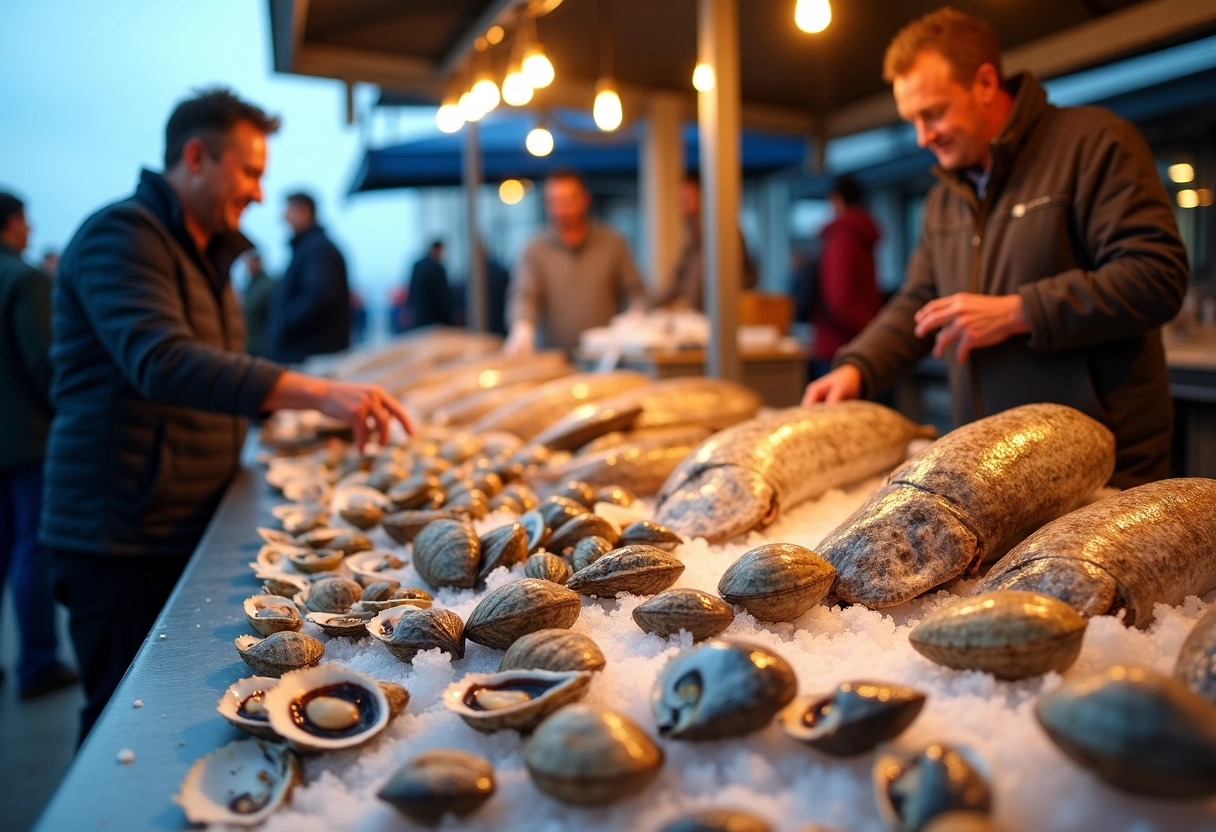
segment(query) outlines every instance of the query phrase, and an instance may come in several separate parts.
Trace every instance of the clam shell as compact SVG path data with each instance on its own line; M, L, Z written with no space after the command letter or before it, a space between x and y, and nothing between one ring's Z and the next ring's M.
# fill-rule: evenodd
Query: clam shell
M437 476L430 473L418 473L398 482L388 489L387 495L396 511L415 509L434 509L442 505L444 494Z
M671 586L684 571L684 563L660 549L643 545L632 545L617 549L595 561L586 567L574 573L568 581L567 586L580 594L601 597L614 597L622 593L637 595L653 595Z
M1087 622L1072 606L1053 597L1033 592L1010 590L999 590L965 598L933 612L911 631L909 639L914 648L932 661L954 669L986 671L1001 679L1015 680L1042 674L1053 670L1062 672L1072 665L1080 651Z
M320 503L309 502L288 504L273 507L270 512L280 521L283 531L294 536L319 527L326 524L329 514L327 507Z
M277 685L266 694L265 705L271 727L295 749L305 751L327 751L354 747L365 743L385 728L390 718L390 706L377 681L362 673L335 665L329 664L285 673ZM349 730L328 732L310 723L304 715L301 699L339 685L359 693L352 703L361 721Z
M580 704L573 704L561 709L541 723L525 745L523 754L526 767L538 788L560 801L583 805L607 804L641 791L658 775L663 762L663 752L641 728L621 714Z
M1184 681L1193 691L1216 705L1216 606L1212 606L1196 623L1180 648L1173 672L1176 677Z
M447 812L463 817L475 811L491 797L496 787L493 768L488 759L468 752L449 749L440 749L427 752L402 765L377 793L378 798L392 805L404 816L416 822L429 825L437 824Z
M230 743L196 761L191 767L173 799L182 809L190 823L253 826L265 820L285 801L293 786L304 779L299 759L287 747L257 739L242 739Z
M251 676L240 680L228 687L217 703L217 711L230 723L262 739L279 740L278 736L271 727L263 707L259 716L242 713L242 706L252 697L259 694L258 701L263 701L265 692L277 684L279 680L271 677Z
M481 519L487 516L489 512L489 498L482 490L475 488L468 488L455 492L449 493L448 498L445 502L444 508L450 510L460 510L464 511L475 519Z
M487 594L472 611L465 625L464 634L467 639L495 649L506 649L519 637L538 630L550 628L569 628L577 619L581 610L581 598L574 592L553 582L529 578L505 584Z
M492 512L503 510L509 511L515 514L520 515L527 511L527 507L514 493L501 493L490 499L489 510Z
M588 510L592 509L597 499L597 490L586 482L578 481L569 481L553 491L551 496L558 496L573 500L582 505Z
M500 662L499 671L530 669L554 671L599 671L605 666L605 657L594 641L588 636L565 629L543 629L520 637L509 646Z
M288 559L293 567L307 574L326 572L338 569L343 562L345 556L342 551L334 549L307 549L302 551L288 555Z
M305 619L319 628L329 637L344 637L357 640L368 635L366 624L372 617L372 613L325 613L309 612Z
M303 598L304 604L309 611L318 612L342 613L349 610L351 605L362 598L363 587L355 581L340 577L328 577L310 585Z
M680 536L666 526L650 520L639 520L629 524L622 529L617 545L624 546L639 544L643 544L670 551L685 542Z
M700 590L691 588L675 588L659 593L636 607L632 614L634 620L643 631L665 637L673 635L684 629L692 634L694 641L702 641L717 635L730 626L734 619L734 612L730 605L721 599Z
M295 546L317 549L331 548L330 543L344 533L342 529L331 527L322 527L302 534L292 539Z
M377 613L391 607L406 605L422 609L430 608L434 603L431 594L420 588L410 587L401 587L394 590L389 597L381 600L362 600L352 607L352 612L360 608L364 612Z
M356 578L366 584L373 583L387 579L382 573L386 571L403 569L406 565L405 559L396 553L383 549L376 549L352 555L346 559L346 566Z
M509 569L516 564L524 562L528 558L527 536L523 526L518 523L512 523L487 532L479 538L481 557L477 579L481 583L489 573L500 566Z
M880 743L895 738L907 728L923 708L926 695L912 688L871 682L845 682L828 694L800 696L778 714L782 730L789 736L826 753L846 756L869 752Z
M283 572L267 572L260 571L254 574L263 581L263 594L281 597L291 600L296 596L307 592L311 584L306 576Z
M571 550L582 540L589 537L601 538L614 545L620 536L620 530L609 520L594 513L585 513L571 518L553 531L546 546L547 550L556 554L565 554L567 550Z
M992 795L980 760L970 749L934 743L919 754L903 760L893 755L883 754L876 760L873 770L876 807L890 832L919 832L934 818L944 813L959 810L987 813L991 811Z
M508 496L520 502L524 507L525 511L534 509L538 506L540 501L538 497L531 487L523 483L517 482L506 485L498 497Z
M303 623L298 609L290 599L278 595L262 594L245 599L243 607L247 622L259 635L266 636L272 633L286 630L297 631L301 629Z
M410 700L410 693L402 686L393 682L379 681L378 685L388 704L390 721L404 712Z
M674 820L661 828L660 832L771 832L771 826L761 818L749 813L727 809L710 809L693 813Z
M370 538L360 532L352 530L344 530L330 541L327 548L341 552L344 556L348 556L373 549L374 545Z
M547 552L541 552L526 559L524 572L527 577L550 581L563 586L572 574L570 567L564 559Z
M339 510L338 514L344 520L359 529L365 531L371 529L380 524L385 514L384 509L377 505L370 503L360 503L347 506Z
M540 502L536 510L544 519L547 526L551 529L557 529L571 519L581 514L589 513L587 508L580 503L565 497L551 496Z
M403 545L413 542L416 536L430 523L440 520L451 520L468 514L464 510L444 508L432 510L412 510L400 511L385 515L380 522L381 527L392 540Z
M420 577L429 585L436 588L448 586L471 589L476 583L478 565L480 561L480 543L471 523L448 519L442 519L429 524L415 537L413 545L413 564Z
M652 706L661 735L683 740L706 740L746 734L764 728L776 714L794 698L797 686L793 670L783 658L761 646L740 641L712 640L695 646L674 657L661 671L652 693Z
M570 557L572 567L576 571L583 569L610 552L615 548L613 543L605 538L597 536L590 536L580 539L574 547Z
M563 706L582 698L586 694L592 674L586 671L555 671L528 669L514 669L491 674L469 674L446 688L442 697L444 706L461 717L465 723L476 730L486 733L509 729L527 734L546 717ZM480 708L475 704L479 689L495 694L504 693L528 696L527 700L497 708Z
M598 489L596 496L596 502L606 503L619 506L632 506L638 499L632 492L625 488L618 486L611 486Z
M317 664L324 654L324 644L307 634L291 631L279 631L261 639L247 635L238 637L234 642L241 657L258 675L276 677L293 670Z
M462 621L456 613L441 609L418 609L408 606L396 606L380 612L366 624L367 632L382 643L395 657L404 662L411 662L419 651L437 648L458 659L463 657L465 646Z
M725 571L718 585L719 594L728 602L740 605L758 620L780 622L795 620L821 601L832 585L836 572L833 566L810 549L793 544L780 543L760 546L744 554Z
M392 579L379 580L364 585L364 590L360 601L379 601L387 599L400 587L400 582Z
M543 516L536 509L526 511L520 517L519 522L523 527L527 536L527 544L529 553L535 553L541 549L547 544L551 531Z
M1035 717L1056 745L1075 762L1118 789L1154 797L1197 798L1216 795L1216 708L1175 678L1142 668L1115 666L1078 682L1068 683L1041 698L1035 705Z

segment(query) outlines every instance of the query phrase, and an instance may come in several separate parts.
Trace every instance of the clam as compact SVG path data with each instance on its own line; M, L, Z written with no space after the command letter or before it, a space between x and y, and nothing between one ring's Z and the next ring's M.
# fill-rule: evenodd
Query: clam
M522 483L516 482L508 485L499 493L498 497L509 497L517 501L523 505L525 511L536 508L540 502L538 497L532 488Z
M403 545L411 543L420 532L430 523L440 520L451 520L461 516L468 516L463 510L445 508L432 510L407 510L386 514L381 521L381 527L392 540Z
M718 585L719 594L728 602L740 605L758 620L780 622L795 620L821 601L832 585L836 572L833 566L810 549L793 544L779 543L760 546L744 554L725 571Z
M238 637L234 642L241 657L258 675L277 677L289 671L317 664L324 653L324 644L307 634L291 631L279 631L261 639L247 635Z
M440 749L424 753L401 766L377 793L378 798L390 804L408 819L427 825L436 824L448 813L463 817L475 811L490 798L496 787L492 765L483 757L465 751Z
M491 512L503 510L509 511L514 514L520 515L527 511L527 507L515 494L503 492L490 499L488 507Z
M291 600L294 596L305 594L312 584L307 576L284 572L260 571L254 574L264 582L262 589L264 595L273 595Z
M387 495L395 510L424 509L434 509L442 505L444 495L438 477L430 473L419 473L399 481L387 490Z
M318 476L300 476L291 479L284 483L281 489L281 493L285 499L298 503L324 503L329 499L331 492L330 484L323 478Z
M265 693L279 682L277 678L258 676L251 676L240 680L228 687L224 694L217 702L217 712L232 724L264 739L277 740L278 736L270 726L264 705Z
M614 505L627 507L632 505L638 500L632 492L625 488L618 486L612 486L599 489L596 494L596 501Z
M658 775L663 761L663 752L643 730L625 716L608 710L576 704L561 709L542 722L526 743L523 753L525 765L538 788L555 798L570 803L589 805L607 804L641 791Z
M589 510L593 507L597 499L597 492L596 488L583 481L569 481L553 491L551 496L558 496L573 500L579 503Z
M519 637L535 631L550 628L569 628L577 619L581 610L581 600L575 592L552 582L529 577L503 585L488 593L473 610L465 625L464 634L469 640L496 649L506 649Z
M300 612L290 599L275 594L262 594L249 597L243 602L244 613L249 624L259 635L267 636L275 632L286 630L299 631L302 626Z
M375 463L366 480L368 486L382 492L387 492L396 484L409 475L409 469L401 463L391 460L382 460Z
M1056 745L1074 761L1118 789L1154 797L1197 798L1216 795L1216 707L1189 689L1181 680L1141 668L1116 666L1078 682L1068 683L1040 699L1035 706L1036 718Z
M659 548L642 545L631 545L614 550L573 574L567 583L568 588L584 595L603 597L614 597L622 593L637 595L652 595L670 587L684 571L684 563Z
M512 523L489 531L479 538L481 557L477 576L478 582L484 582L485 577L496 568L503 567L509 569L516 564L524 562L528 558L527 536L523 526L518 523Z
M330 548L330 543L344 533L342 529L331 527L322 527L304 533L292 539L294 546L315 549Z
M712 640L693 647L674 657L662 670L655 685L652 702L660 734L677 739L695 740L714 739L745 734L765 728L775 714L794 699L797 685L793 670L784 659L761 646L738 641Z
M437 648L458 659L463 657L465 646L463 623L458 615L450 610L434 609L418 609L408 606L396 606L383 611L371 619L366 626L367 632L382 643L395 657L404 662L411 662L419 651Z
M320 503L310 502L287 504L273 507L270 512L280 521L283 531L294 536L325 525L328 519L329 513L327 507Z
M373 616L369 612L357 613L327 613L309 612L305 619L319 628L329 637L343 637L357 640L368 635L366 626Z
M525 511L520 517L519 522L524 529L527 536L527 545L529 553L535 553L544 547L548 541L551 531L543 516L536 509Z
M829 694L798 697L778 715L784 733L825 753L848 756L870 751L880 743L894 738L907 728L920 712L926 699L925 694L908 687L869 682L847 682L839 685Z
M340 552L346 556L373 549L374 545L370 538L358 531L348 529L342 531L331 539L326 547Z
M734 619L734 612L730 605L721 599L700 590L691 588L675 588L659 593L635 608L632 614L634 620L643 631L665 637L673 635L684 629L692 634L694 641L702 641L717 635L730 626Z
M340 509L338 513L341 518L358 529L365 531L371 529L380 524L385 514L384 509L378 504L371 502L355 502Z
M379 681L377 683L389 706L389 716L390 720L395 718L405 711L410 699L410 693L402 686L393 682Z
M361 601L380 601L388 599L400 586L400 582L393 579L382 579L364 585Z
M390 718L390 706L377 681L359 672L334 665L321 665L284 674L277 685L266 693L264 703L271 727L296 749L306 751L327 751L354 747L369 740L385 728Z
M541 445L527 445L516 450L511 458L512 461L520 464L526 467L533 466L542 466L548 463L553 457L553 453L548 447Z
M327 577L310 585L302 598L304 606L310 611L321 612L343 613L349 610L351 606L362 597L363 587L357 582L347 578L337 577Z
M550 581L557 584L564 585L571 575L571 568L564 559L547 552L541 552L526 559L524 572L527 577Z
M264 543L279 546L295 547L297 544L296 538L292 535L278 529L274 529L267 527L257 527L256 530Z
M232 742L196 761L191 767L173 799L182 809L188 821L194 824L222 824L253 826L265 820L285 801L293 786L304 779L299 759L287 747L266 742L260 739L244 739Z
M547 550L557 554L563 554L568 550L572 550L581 540L591 537L601 538L614 545L620 536L620 530L609 520L599 515L591 513L584 513L574 517L554 529L546 546Z
M590 683L591 673L586 671L560 671L515 669L491 674L469 674L446 688L442 697L444 706L461 717L467 725L484 733L510 729L528 733L547 716L563 706L583 698Z
M683 539L672 530L661 524L648 520L639 520L625 526L616 545L623 546L643 544L670 551L683 543Z
M406 561L396 553L382 549L375 549L350 556L346 560L346 566L356 578L366 583L372 583L385 579L382 573L391 570L400 570L406 566Z
M489 505L489 498L482 490L475 488L466 488L449 494L443 508L450 510L462 510L475 519L481 519L487 516L490 510Z
M883 755L876 761L873 771L876 804L881 817L892 832L918 832L924 829L932 819L944 813L959 810L987 813L991 810L992 794L978 759L969 749L956 748L943 744L933 744L915 756L902 760L892 755Z
M581 539L576 543L570 557L572 566L575 571L583 569L610 552L615 548L613 543L604 537L596 536L589 536Z
M577 515L588 513L588 509L580 503L565 497L551 496L540 502L536 510L544 519L546 525L551 529L556 529Z
M441 443L438 453L439 457L447 460L455 465L459 465L477 455L485 445L484 440L469 431L462 431L454 434Z
M375 600L364 599L354 606L352 610L359 609L373 614L395 606L407 605L422 609L432 607L433 599L431 594L420 588L408 587L401 587L396 589L386 598Z
M1199 620L1188 635L1179 652L1173 672L1176 677L1182 680L1196 693L1211 702L1216 703L1216 606L1212 606Z
M557 671L599 671L605 666L605 658L597 644L588 636L565 629L552 628L536 631L520 637L509 646L500 662L499 671L530 669Z
M345 557L342 551L334 549L314 549L308 548L288 555L288 559L293 567L304 573L309 574L332 571L338 569Z
M697 812L679 818L662 827L660 832L770 832L771 826L760 817L742 811L726 809L711 809Z
M480 546L478 537L470 523L444 518L428 524L414 539L413 550L413 564L420 577L432 587L450 586L469 589L475 585L480 557Z
M998 678L1014 680L1042 674L1053 670L1062 672L1072 665L1080 651L1087 622L1072 606L1053 597L1033 592L1013 590L999 590L965 598L933 612L911 631L909 639L913 647L932 661L954 669L979 670L991 673Z

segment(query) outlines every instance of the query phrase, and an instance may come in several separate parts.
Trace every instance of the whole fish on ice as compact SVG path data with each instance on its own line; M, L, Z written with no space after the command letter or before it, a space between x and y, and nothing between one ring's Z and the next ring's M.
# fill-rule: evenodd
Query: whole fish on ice
M614 371L605 373L580 373L563 377L541 384L512 401L506 403L479 418L471 428L476 433L491 430L501 430L513 433L527 442L551 424L581 405L599 400L649 383L651 379L640 373L629 371Z
M705 438L702 434L687 434L682 438L659 437L621 444L601 451L573 456L566 462L540 471L531 482L545 486L555 486L573 480L584 482L596 487L621 486L640 496L656 494L670 474Z
M876 608L898 605L1001 555L1035 529L1077 505L1109 480L1114 468L1114 437L1106 427L1075 409L1055 404L1034 404L1017 407L957 428L891 473L887 485L877 490L852 516L826 537L815 550L838 570L833 592L838 598Z

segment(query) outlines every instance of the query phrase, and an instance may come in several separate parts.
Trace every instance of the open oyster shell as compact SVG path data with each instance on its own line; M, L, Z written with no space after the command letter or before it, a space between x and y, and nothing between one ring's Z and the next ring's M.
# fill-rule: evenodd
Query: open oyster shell
M353 747L365 743L385 728L390 718L390 705L377 681L359 672L334 665L324 665L285 673L277 685L266 693L264 702L271 727L296 749L307 751L326 751Z
M253 676L239 680L228 688L217 703L217 711L232 724L264 739L279 740L277 733L271 728L264 704L265 694L279 682L275 677Z
M285 746L268 743L259 739L244 739L235 741L197 760L190 769L173 799L180 806L191 823L200 824L218 823L253 827L265 820L285 801L292 787L303 779L299 759Z
M331 637L343 637L357 640L368 635L366 625L373 618L373 613L323 613L311 612L306 615L306 620L320 628L327 635Z
M265 636L284 630L297 631L301 629L303 623L298 609L290 599L277 595L262 594L250 597L243 602L243 608L248 624L260 635Z
M524 670L520 669L488 674L469 674L446 688L443 694L444 706L461 717L464 722L476 730L487 733L507 729L513 729L525 733L529 732L545 718L559 708L585 696L592 674L588 671L570 671Z

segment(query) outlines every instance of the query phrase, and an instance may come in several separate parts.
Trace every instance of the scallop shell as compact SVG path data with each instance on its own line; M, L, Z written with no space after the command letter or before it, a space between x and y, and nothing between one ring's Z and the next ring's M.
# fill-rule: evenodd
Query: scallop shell
M230 743L196 761L191 767L173 799L182 809L190 823L253 826L265 820L285 801L293 786L304 779L299 759L287 747L266 742L260 739L242 739Z
M701 641L716 636L729 627L735 616L732 607L721 599L700 590L691 588L674 588L657 594L636 607L631 616L642 630L665 638L684 630L691 633L694 641Z
M561 707L582 698L590 683L591 673L586 671L559 671L514 669L491 674L470 674L445 688L442 698L445 707L460 716L467 725L484 733L510 729L528 733L546 717Z
M265 636L284 630L297 631L301 629L303 623L298 609L290 599L278 595L262 594L245 599L243 607L247 622L260 635Z
M616 549L573 574L567 583L567 587L583 595L602 597L614 597L622 593L637 595L653 595L671 586L685 570L684 564L676 558L660 549L645 545L632 545Z
M463 657L465 648L464 626L459 616L450 610L434 609L417 609L406 605L387 609L376 615L367 625L367 632L381 642L395 657L404 662L411 662L416 654L421 651L437 648L458 659Z
M565 585L572 573L570 567L564 559L547 552L541 552L526 558L524 571L526 577L550 581L560 585Z
M983 762L970 749L934 743L919 754L902 760L891 754L881 755L874 764L873 773L876 806L890 832L919 832L934 818L944 813L959 810L987 813L991 811L992 794L985 775Z
M230 723L263 739L276 740L280 739L271 726L263 705L265 693L279 682L277 678L258 676L252 676L240 680L228 687L217 703L217 711Z
M284 674L277 685L266 694L265 706L272 728L294 748L305 751L325 751L349 748L365 743L385 728L390 718L390 705L377 681L362 673L335 665L321 665ZM308 696L321 693L326 700L346 704L354 723L328 729L312 721L311 703L306 704Z
M757 619L763 621L782 622L795 620L821 601L832 585L836 572L833 566L810 549L793 544L778 543L760 546L745 553L726 570L718 585L719 595L728 602L742 606Z
M894 738L904 731L922 710L926 697L922 692L908 687L869 682L845 682L828 694L798 697L778 715L782 730L789 736L826 753L841 755L853 755L870 751L880 743Z
M412 559L416 571L427 584L436 588L448 586L469 589L475 585L480 557L480 546L478 537L470 523L443 518L429 524L414 538Z
M599 671L605 666L605 657L596 643L588 636L565 629L543 629L521 636L505 652L500 662L499 671L530 669L557 671Z
M581 600L577 594L553 582L528 578L503 585L488 593L474 609L465 624L464 634L469 640L496 649L506 649L518 638L534 631L549 628L569 628L577 619L581 610Z
M428 825L437 824L445 814L450 813L463 817L475 811L491 797L496 787L493 768L489 761L483 757L468 752L449 749L439 749L424 753L400 767L377 793L378 798L392 805L409 820Z
M239 636L234 642L241 657L258 675L276 677L293 670L317 664L324 654L324 644L307 634L291 631L279 631L261 639L248 635Z

